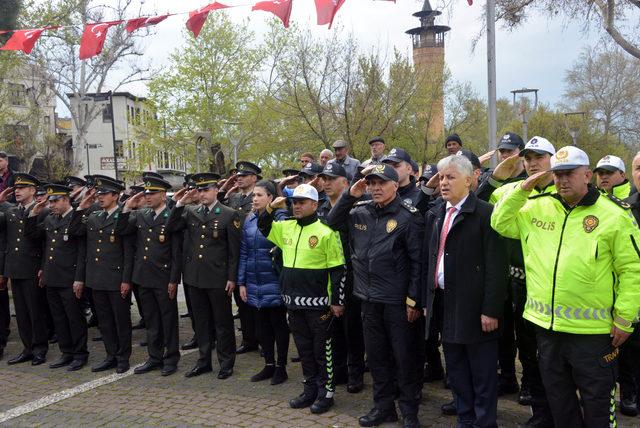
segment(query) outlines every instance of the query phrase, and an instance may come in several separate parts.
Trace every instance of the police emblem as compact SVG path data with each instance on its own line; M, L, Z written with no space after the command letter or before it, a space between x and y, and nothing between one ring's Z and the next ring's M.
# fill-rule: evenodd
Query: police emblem
M556 154L556 160L561 161L563 161L567 159L569 155L569 154L567 150L561 149Z
M378 174L384 174L385 166L382 164L378 164L380 165L375 165L372 169L371 173Z
M595 216L591 215L587 215L583 220L583 227L585 231L585 232L590 233L599 225L599 219Z
M386 229L387 233L391 233L392 232L396 229L397 225L397 221L394 219L389 219L386 225Z
M310 249L311 248L315 248L317 245L319 241L317 236L313 235L311 236L310 236L308 241Z

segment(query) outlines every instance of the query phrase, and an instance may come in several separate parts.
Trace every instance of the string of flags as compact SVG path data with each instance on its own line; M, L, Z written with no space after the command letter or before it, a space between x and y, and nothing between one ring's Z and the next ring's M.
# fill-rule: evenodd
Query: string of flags
M101 53L107 36L108 30L112 27L124 23L126 32L131 33L141 28L152 26L160 23L171 16L180 15L185 13L170 13L162 15L137 17L133 19L90 23L85 24L80 44L79 57L82 60L88 59ZM33 29L7 30L0 30L0 34L13 33L0 50L13 51L21 51L29 55L43 32L74 26L70 26L49 26ZM185 27L197 38L210 12L222 9L245 6L247 4L231 6L216 1L189 12ZM252 11L263 11L271 13L281 20L285 28L289 28L289 21L292 9L293 0L265 0L252 4ZM316 8L318 25L328 25L329 30L337 13L346 0L314 0Z

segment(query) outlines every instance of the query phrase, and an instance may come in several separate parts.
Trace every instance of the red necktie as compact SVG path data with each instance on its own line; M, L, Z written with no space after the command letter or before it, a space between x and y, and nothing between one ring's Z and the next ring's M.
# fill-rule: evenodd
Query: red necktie
M440 242L435 268L435 288L438 288L438 269L440 261L444 254L445 245L447 236L450 228L452 216L456 211L456 207L453 206L448 209L443 226L440 237Z

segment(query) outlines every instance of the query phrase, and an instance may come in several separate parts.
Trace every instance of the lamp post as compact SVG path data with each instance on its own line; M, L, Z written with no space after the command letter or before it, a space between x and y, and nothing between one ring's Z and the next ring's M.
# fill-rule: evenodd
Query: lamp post
M521 88L521 89L510 91L513 95L513 104L514 110L521 118L523 125L523 139L526 143L528 140L528 122L532 114L537 110L538 102L538 89ZM533 105L530 111L527 111L526 107L527 107L526 103L529 94L533 94ZM518 98L522 107L518 108Z
M580 125L586 114L583 110L578 112L564 112L564 119L565 125L571 137L573 142L573 146L577 146L577 137L579 133ZM576 125L572 126L570 123L572 118L578 118L579 121L577 127Z
M487 42L487 62L488 104L488 128L489 150L495 150L497 146L497 112L496 89L496 52L495 29L495 0L487 0L486 5L486 12L487 20L486 24ZM491 161L496 162L495 159Z

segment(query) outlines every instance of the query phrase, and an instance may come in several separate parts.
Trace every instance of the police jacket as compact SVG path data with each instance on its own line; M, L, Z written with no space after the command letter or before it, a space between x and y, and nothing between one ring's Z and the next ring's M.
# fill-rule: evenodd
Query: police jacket
M39 223L40 216L29 216L26 221L26 236L36 239L44 239L44 255L41 266L43 273L43 283L48 287L64 287L71 288L75 281L84 282L85 278L86 242L84 238L70 234L69 229L73 212L68 213L63 217L50 213Z
M118 229L125 235L132 234L135 243L134 248L132 282L146 288L160 288L165 289L170 282L176 284L180 282L182 259L182 235L178 232L170 234L165 231L165 223L169 216L170 210L166 207L157 217L155 211L149 208L124 213L119 216L118 222L124 223Z
M380 208L371 200L357 202L347 189L330 213L326 221L332 228L346 222L349 226L349 238L354 276L354 295L365 301L392 304L406 304L412 307L419 307L421 302L420 295L420 286L422 263L422 239L424 228L423 219L414 207L402 201L399 195L385 207Z
M279 277L273 266L271 252L275 245L264 237L258 228L258 218L255 213L250 213L246 218L243 225L238 270L238 285L244 285L247 290L248 304L255 308L275 307L283 305Z
M497 203L492 215L491 226L503 236L521 240L527 275L526 279L527 295L524 318L545 329L576 334L609 334L613 325L629 333L633 330L632 323L637 317L640 304L640 288L637 283L640 276L640 232L628 206L611 195L603 195L591 185L581 201L574 207L567 206L557 193L547 193L531 197L518 185Z
M264 236L282 250L283 268L281 275L281 281L283 300L288 309L305 309L326 310L329 305L345 305L344 286L345 264L339 234L324 224L318 219L316 214L300 219L288 219L280 221L274 221L273 213L267 211L258 218L258 227Z
M43 240L39 237L26 237L26 221L31 210L34 204L25 209L9 203L4 203L0 205L0 211L4 212L4 226L6 234L6 246L4 268L4 276L8 278L17 279L32 279L37 277L37 274L41 267L43 248ZM48 210L43 210L38 216L38 221L43 221L48 214Z
M241 233L241 222L239 213L217 201L210 211L206 214L203 206L175 206L171 211L166 223L165 231L170 234L183 231L185 235L184 240L190 244L183 248L184 256L183 279L186 284L197 288L216 289L225 289L227 281L236 281L237 274Z
M412 176L408 185L398 188L397 192L401 199L406 203L411 205L415 207L421 199L421 191L416 185L415 179Z
M121 283L130 283L132 274L132 260L131 253L133 249L131 240L117 233L117 220L121 213L120 207L110 214L102 209L87 213L83 210L73 210L69 227L70 236L86 237L86 274L85 285L95 290L106 291L119 291Z

